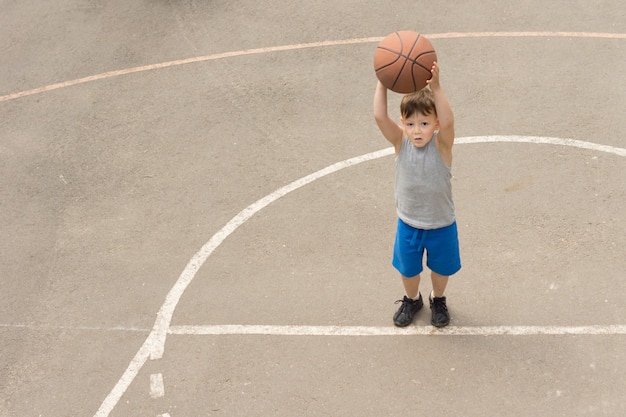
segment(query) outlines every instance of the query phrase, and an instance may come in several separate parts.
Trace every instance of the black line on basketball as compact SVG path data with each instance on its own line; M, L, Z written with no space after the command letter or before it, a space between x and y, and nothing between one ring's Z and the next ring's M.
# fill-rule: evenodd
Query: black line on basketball
M396 76L396 78L393 83L392 88L395 87L395 86L403 71L407 62L409 59L411 53L415 47L421 35L418 34L417 38L414 40L413 44L408 52L404 62L401 67ZM400 41L400 53L399 53L401 56L403 49L403 41L401 37L398 32L395 32L398 37ZM412 68L411 71L412 73Z

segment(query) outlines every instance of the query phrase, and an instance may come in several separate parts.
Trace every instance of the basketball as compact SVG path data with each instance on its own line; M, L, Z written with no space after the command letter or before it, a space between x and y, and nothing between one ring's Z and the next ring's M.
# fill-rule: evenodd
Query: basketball
M431 76L431 69L433 64L437 59L436 52L430 41L422 35L412 31L397 31L383 38L376 48L374 55L374 68L377 77L385 87L397 93L406 94L420 90L426 86Z

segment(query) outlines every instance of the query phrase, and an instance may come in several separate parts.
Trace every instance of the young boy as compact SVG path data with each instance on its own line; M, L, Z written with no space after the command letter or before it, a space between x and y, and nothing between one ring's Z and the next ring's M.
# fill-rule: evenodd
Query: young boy
M419 290L424 250L427 254L427 265L431 271L432 291L430 295L431 324L439 328L449 324L450 318L444 294L449 277L460 270L461 266L455 212L451 189L452 148L454 141L454 119L452 110L440 84L438 62L431 67L431 78L424 89L404 96L401 103L401 126L389 117L387 107L387 90L379 80L374 97L374 117L384 137L395 147L396 161L395 198L398 220L392 264L400 272L406 294L403 299L395 302L402 304L393 317L395 326L405 327L412 322L415 314L424 304Z

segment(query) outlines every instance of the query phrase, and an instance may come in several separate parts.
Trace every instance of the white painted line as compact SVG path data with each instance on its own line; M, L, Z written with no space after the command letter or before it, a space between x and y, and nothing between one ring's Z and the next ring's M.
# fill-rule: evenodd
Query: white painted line
M156 416L158 417L170 417L170 414L168 413L164 413L166 414L160 414Z
M250 205L235 216L204 245L191 259L166 297L165 301L158 313L153 332L155 337L150 359L160 359L163 354L167 330L170 325L173 313L183 293L194 278L197 272L214 250L231 234L255 214L273 202L283 197L289 193L325 176L351 166L393 154L393 147L384 149L339 162L295 181L279 189ZM457 139L457 143L461 144L498 142L511 143L515 142L548 144L578 147L626 156L626 149L569 139L546 137L504 136L488 136L486 137L470 137Z
M512 135L508 136L495 135L491 136L465 137L456 139L456 144L491 143L520 143L543 144L566 146L614 154L620 156L626 156L626 149L573 139L549 137L521 136Z
M221 325L183 326L172 326L168 333L174 335L260 335L283 336L435 336L525 336L548 335L626 335L626 325L559 326L449 326L439 329L432 326L410 326L405 328L391 327L345 326L314 326L240 325Z
M132 360L127 368L111 391L107 396L93 417L107 417L113 409L118 403L130 384L135 378L149 357L153 338L152 333L151 333Z
M382 157L393 153L393 148L388 148L339 162L295 181L258 200L240 212L215 234L190 260L177 281L167 295L164 303L157 314L157 319L153 328L155 338L151 355L151 359L160 359L163 354L167 330L170 324L173 313L183 293L194 278L197 272L211 254L226 238L255 214L270 204L291 192L327 175L357 164Z
M164 388L163 377L161 373L150 374L150 397L154 399L160 398L164 396L165 392L164 393Z
M18 324L0 323L0 328L9 328L35 330L52 330L83 331L112 332L131 332L148 333L152 330L148 328L125 327L121 326L109 327L79 326L59 326L45 325L23 324Z
M124 374L102 404L95 417L107 416L119 400L147 359L145 355L148 350L151 359L159 359L163 355L167 332L170 328L171 319L176 306L185 290L194 278L197 272L215 249L231 234L256 213L274 201L301 187L327 175L356 164L394 154L391 147L337 163L293 182L250 205L235 216L206 243L191 259L166 297L165 301L159 311L152 331ZM498 142L510 143L514 142L548 144L577 147L611 153L622 156L626 155L626 149L568 139L543 137L510 136L463 137L456 140L458 144L469 143L467 144Z
M252 204L240 212L234 217L221 229L193 256L166 297L165 301L159 311L152 331L120 379L107 397L94 417L103 417L108 416L146 361L148 356L152 359L162 358L167 332L171 331L170 326L172 315L184 291L194 278L197 272L215 249L231 234L256 213L274 201L301 187L327 175L356 164L394 154L391 147L337 163L293 182L281 188ZM615 154L621 156L626 156L626 149L569 139L545 137L510 136L461 137L456 140L456 144L496 143L530 143L547 144L576 147ZM617 326L618 333L622 327Z

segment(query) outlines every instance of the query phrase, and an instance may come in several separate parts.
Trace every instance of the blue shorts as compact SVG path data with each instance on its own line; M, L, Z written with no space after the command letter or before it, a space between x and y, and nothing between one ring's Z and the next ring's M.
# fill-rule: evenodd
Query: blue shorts
M423 261L424 249L427 253L427 265L430 270L444 276L452 275L461 269L458 233L456 222L443 228L428 230L415 228L405 223L399 219L397 229L392 264L403 276L409 278L420 274L423 270Z

